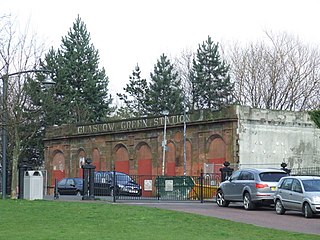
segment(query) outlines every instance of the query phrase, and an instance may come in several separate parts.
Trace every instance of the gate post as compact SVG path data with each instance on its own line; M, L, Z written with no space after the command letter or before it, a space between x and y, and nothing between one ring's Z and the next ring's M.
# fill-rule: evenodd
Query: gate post
M200 200L202 204L204 202L203 197L204 199L203 194L203 184L204 176L203 178L204 172L203 174L203 170L201 167L200 180Z
M224 165L224 167L219 169L221 173L221 182L225 181L225 179L226 181L228 177L231 176L234 170L234 169L229 167L230 163L226 161L225 161L223 165Z
M83 169L83 195L82 200L94 200L94 172L95 166L91 164L92 162L92 160L88 158L85 160L85 164L80 167Z

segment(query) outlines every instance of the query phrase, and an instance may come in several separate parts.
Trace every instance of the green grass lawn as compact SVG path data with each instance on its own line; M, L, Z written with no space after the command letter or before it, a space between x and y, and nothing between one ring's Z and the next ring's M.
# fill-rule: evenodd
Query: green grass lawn
M304 234L268 229L251 225L232 222L209 217L154 208L97 202L73 202L51 201L38 200L34 201L20 200L0 200L0 239L6 240L9 239L59 239L63 240L72 239L157 239L220 239L251 240L255 239L264 240L278 239L284 240L295 239L299 240L316 239L320 239L320 236Z

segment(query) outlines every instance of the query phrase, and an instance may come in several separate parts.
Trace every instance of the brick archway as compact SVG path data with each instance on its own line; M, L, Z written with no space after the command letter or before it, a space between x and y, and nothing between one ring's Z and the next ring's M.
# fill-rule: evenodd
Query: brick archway
M176 146L171 142L170 142L167 144L168 150L166 153L165 160L165 175L171 176L175 176L176 174Z
M115 168L116 171L123 172L129 174L129 156L127 148L124 145L120 144L116 146L115 155L115 160L114 164Z
M81 178L83 177L83 171L81 167L81 166L85 164L86 153L84 149L82 148L81 147L78 151L79 166L77 175Z
M145 196L152 196L152 191L145 191L144 184L145 180L150 180L152 176L152 167L153 169L152 162L152 156L151 149L146 143L142 143L137 146L136 151L136 157L138 165L138 170L139 180L138 178L139 183L142 187L142 195Z
M215 173L219 173L219 169L223 166L222 165L226 160L226 145L222 138L221 137L217 135L214 135L210 137L209 140L208 144L209 144L207 156L207 163L214 164L214 169L213 169Z
M93 148L92 157L93 165L96 166L95 171L99 171L103 169L101 169L100 154L100 152L96 147L94 150Z
M55 181L56 178L58 181L65 177L65 157L63 153L64 152L59 151L55 151L53 156L52 167L53 171L52 172L52 183L56 182Z

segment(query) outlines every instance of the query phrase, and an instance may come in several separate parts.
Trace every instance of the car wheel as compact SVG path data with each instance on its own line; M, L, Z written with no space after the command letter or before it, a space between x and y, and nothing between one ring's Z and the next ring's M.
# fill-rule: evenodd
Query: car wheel
M216 202L219 207L228 207L228 206L230 202L226 200L225 201L224 195L222 190L219 190L216 195Z
M110 191L110 196L112 196L113 198L114 194L114 190L113 187Z
M244 195L243 199L243 203L245 210L251 210L255 208L255 204L251 201L251 197L249 193L247 191Z
M81 196L81 192L79 191L77 191L76 194L76 196L80 197Z
M285 213L285 210L280 200L278 199L277 198L275 205L275 209L277 214L282 215Z
M309 204L307 203L306 202L303 206L303 211L305 218L311 218L313 217L313 213Z

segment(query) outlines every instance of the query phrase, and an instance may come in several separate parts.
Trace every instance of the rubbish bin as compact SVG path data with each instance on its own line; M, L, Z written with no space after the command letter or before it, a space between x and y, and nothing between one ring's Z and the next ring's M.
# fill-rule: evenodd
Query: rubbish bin
M24 176L24 199L31 200L39 199L43 199L43 175L41 171L25 171Z
M178 200L188 199L190 191L191 191L194 186L194 182L192 178L189 176L160 176L156 179L155 186L157 187L159 196L161 199L165 199Z

